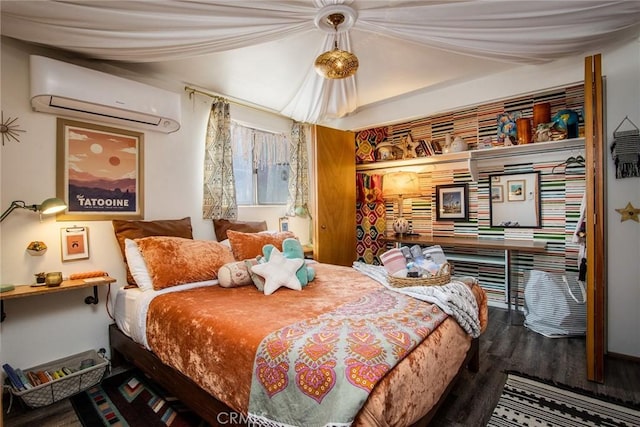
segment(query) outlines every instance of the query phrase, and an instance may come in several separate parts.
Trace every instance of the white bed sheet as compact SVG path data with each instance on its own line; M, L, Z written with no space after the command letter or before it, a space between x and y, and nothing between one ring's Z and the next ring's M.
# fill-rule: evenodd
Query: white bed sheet
M146 318L149 305L155 297L163 294L196 288L206 286L215 286L219 283L217 279L207 281L197 282L174 286L160 290L149 290L143 291L139 288L135 287L131 288L122 288L118 289L115 300L114 313L116 324L121 331L138 343L150 350L146 337Z

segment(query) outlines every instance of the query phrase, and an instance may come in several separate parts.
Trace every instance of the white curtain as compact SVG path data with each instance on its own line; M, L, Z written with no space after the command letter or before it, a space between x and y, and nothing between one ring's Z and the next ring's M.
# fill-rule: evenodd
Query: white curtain
M289 139L286 134L268 132L255 129L231 122L231 139L233 142L233 149L235 154L240 156L247 160L251 159L257 168L263 168L280 164L284 164L289 162L288 149L290 144Z
M354 34L376 33L451 52L520 64L537 64L568 56L583 54L591 49L629 36L640 24L640 1L531 1L517 0L419 1L313 0L248 1L222 0L203 2L161 1L3 1L1 30L4 35L36 43L55 46L84 54L92 58L137 62L162 61L213 53L296 36L305 32L315 31L314 18L319 9L328 4L348 3L359 13L351 32L339 34L339 47L350 50L350 37ZM328 81L315 74L310 63L295 93L281 112L297 121L316 123L325 118L341 117L357 109L356 78ZM309 46L319 54L333 46L334 34L325 34L323 46ZM301 101L310 95L317 101L314 105Z

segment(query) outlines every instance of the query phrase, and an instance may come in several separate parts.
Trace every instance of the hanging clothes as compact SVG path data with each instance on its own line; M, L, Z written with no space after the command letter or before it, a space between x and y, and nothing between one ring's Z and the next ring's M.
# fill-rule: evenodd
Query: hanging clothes
M580 215L573 234L572 239L572 243L579 243L578 260L578 268L580 272L584 267L586 275L586 200L586 190L584 191L580 207ZM578 279L584 281L584 280L585 279Z

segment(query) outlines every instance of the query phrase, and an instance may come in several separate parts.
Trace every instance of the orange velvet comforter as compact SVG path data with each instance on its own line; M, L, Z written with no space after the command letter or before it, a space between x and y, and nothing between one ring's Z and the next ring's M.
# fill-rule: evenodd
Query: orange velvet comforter
M264 337L273 331L301 320L328 312L345 302L357 299L363 292L381 287L379 283L351 268L324 264L314 264L317 278L301 291L282 289L267 297L252 286L235 288L205 287L157 296L150 304L147 319L147 337L150 348L164 362L188 376L204 389L236 411L246 414L248 408L254 359L257 348ZM433 407L459 369L470 346L471 338L461 329L453 318L449 317L389 373L375 387L353 425L403 426L413 424ZM483 330L487 321L486 294L476 284L472 289L480 307L479 316Z

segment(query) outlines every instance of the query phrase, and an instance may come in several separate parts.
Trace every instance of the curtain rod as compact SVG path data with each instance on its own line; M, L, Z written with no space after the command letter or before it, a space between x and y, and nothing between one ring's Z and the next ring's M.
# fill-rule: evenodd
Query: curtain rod
M274 110L259 106L248 102L242 101L211 92L200 90L190 86L185 86L184 90L189 93L190 98L195 94L207 96L216 100L225 100L232 103L264 112L277 115L281 117L285 117L280 113Z

